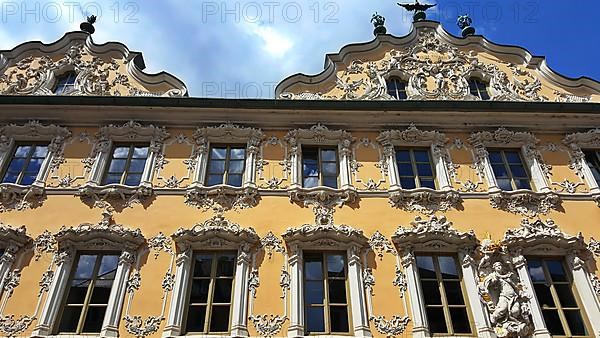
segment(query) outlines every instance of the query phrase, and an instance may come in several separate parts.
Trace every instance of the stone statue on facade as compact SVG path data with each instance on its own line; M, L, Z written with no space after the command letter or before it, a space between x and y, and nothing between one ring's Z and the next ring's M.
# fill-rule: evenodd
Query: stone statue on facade
M532 334L532 326L530 315L529 301L530 297L523 288L517 276L509 269L505 269L505 267L513 267L509 260L503 264L503 258L509 258L505 254L498 252L502 249L492 244L483 243L482 250L485 254L479 265L480 272L482 275L483 281L480 286L480 291L487 304L490 316L490 320L494 328L496 335L500 338L508 337L513 338L526 337ZM493 262L490 267L489 263Z

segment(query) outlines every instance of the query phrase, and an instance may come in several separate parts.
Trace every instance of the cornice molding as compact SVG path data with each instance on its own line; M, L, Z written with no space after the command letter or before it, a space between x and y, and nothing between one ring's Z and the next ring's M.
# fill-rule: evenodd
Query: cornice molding
M243 227L238 224L225 219L222 215L216 215L209 219L190 228L180 228L171 236L180 252L184 253L191 249L198 248L206 249L213 248L237 248L241 246L245 252L253 248L260 246L260 239L255 230L250 227Z
M360 249L365 249L369 247L369 239L364 235L362 230L356 229L347 225L321 224L306 224L302 226L294 228L288 228L282 235L283 240L289 245L303 247L317 248L350 247L356 247Z
M421 250L444 250L475 249L479 243L473 231L465 232L458 231L453 227L453 223L447 220L445 216L439 216L433 215L428 218L424 219L419 216L415 217L415 220L410 223L412 227L403 227L401 226L397 229L392 237L392 241L401 252L408 250L410 251L414 249Z

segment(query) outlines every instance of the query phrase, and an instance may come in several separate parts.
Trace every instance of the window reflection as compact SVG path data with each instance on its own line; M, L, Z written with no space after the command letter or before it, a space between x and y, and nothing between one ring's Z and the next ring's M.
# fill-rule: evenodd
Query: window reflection
M22 185L30 185L34 183L39 173L43 163L48 153L48 144L17 144L15 148L11 159L4 171L2 183L10 183Z
M210 151L208 167L207 170L206 185L209 186L224 184L237 187L241 187L243 183L243 176L245 168L245 147L241 146L212 146Z
M77 255L74 265L74 269L69 284L69 289L66 294L66 298L57 330L58 333L72 333L76 334L89 333L100 333L106 310L108 306L109 297L118 264L118 254L111 254L107 253L97 254L88 254L86 253Z
M106 173L103 182L104 185L113 184L121 184L129 186L136 186L140 184L145 167L148 155L149 147L145 145L116 145L113 149L111 158L108 164Z
M521 189L531 189L529 173L523 163L519 150L489 150L489 159L499 188L506 191L509 191Z
M400 180L400 184L403 189L413 189L421 187L426 187L432 189L436 189L435 174L429 150L425 149L412 149L398 148L396 151L396 162Z
M235 264L236 254L231 252L212 253L198 252L194 254L188 304L188 308L185 327L187 333L225 333L229 331L230 313L233 294L233 284L235 272Z
M425 309L429 325L429 330L431 334L470 334L472 331L463 288L457 260L455 256L435 255L416 255L416 263L425 305Z
M337 253L324 253L306 252L304 255L304 283L305 327L307 334L316 333L326 334L333 333L349 333L349 327L346 270L346 258L345 254Z
M302 147L302 167L303 187L308 188L323 186L334 188L338 188L338 162L337 149L333 148L311 147Z
M563 261L558 259L546 259L528 258L527 261L528 272L533 283L536 298L541 308L546 326L552 335L557 336L588 336L587 324L585 318L578 301L571 278L567 273Z

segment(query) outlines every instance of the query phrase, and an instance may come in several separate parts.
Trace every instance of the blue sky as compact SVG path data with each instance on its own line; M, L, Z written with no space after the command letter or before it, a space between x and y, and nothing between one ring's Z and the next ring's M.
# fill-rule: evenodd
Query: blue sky
M272 97L275 84L284 78L298 72L314 74L322 70L325 54L338 51L344 44L369 41L373 38L370 17L376 11L386 17L387 32L399 36L405 35L411 28L410 17L392 0L281 0L223 1L219 0L185 1L180 0L146 1L138 0L54 1L0 1L0 49L9 49L22 42L30 40L54 41L68 31L77 30L84 13L101 14L93 38L98 43L109 41L122 41L132 50L143 52L148 72L168 71L182 79L187 85L191 96L236 98ZM464 1L426 0L439 6L428 15L430 19L441 21L445 28L456 36L460 33L455 21L458 14L470 13L479 34L496 43L520 45L536 55L544 55L553 69L569 77L588 76L600 81L600 24L597 17L600 3L593 0L533 0L470 0Z

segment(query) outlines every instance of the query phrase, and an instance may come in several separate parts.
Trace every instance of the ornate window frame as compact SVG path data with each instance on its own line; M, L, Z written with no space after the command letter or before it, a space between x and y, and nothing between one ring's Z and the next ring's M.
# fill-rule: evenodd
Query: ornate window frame
M192 183L186 193L186 204L202 208L209 208L216 204L225 209L254 207L258 201L257 184L257 169L261 161L259 157L260 147L265 137L261 129L246 127L230 123L226 123L218 126L212 126L197 128L193 135L194 145L189 162L194 165ZM246 154L245 165L242 187L235 187L224 184L213 186L205 186L206 172L209 160L209 153L212 143L237 144L246 144Z
M378 143L382 146L389 173L390 187L390 201L396 207L411 211L420 211L428 213L435 211L446 211L460 204L460 196L452 187L451 180L456 174L456 170L451 160L450 155L445 146L448 140L444 134L437 131L426 131L418 129L414 124L410 124L405 130L394 129L381 132L377 138ZM438 184L437 190L424 187L413 189L403 189L400 185L399 172L395 157L395 150L397 146L414 147L428 147L431 155L435 169L436 180Z
M0 190L2 198L0 200L0 210L5 210L14 209L21 210L39 204L43 198L45 187L45 182L51 172L55 171L64 160L63 155L66 140L71 137L71 133L67 128L52 124L45 125L35 120L20 125L14 124L5 125L0 128L0 170L6 167L11 158L12 152L16 143L22 141L34 142L41 141L48 141L48 152L42 164L34 183L27 186L9 183L0 183Z
M583 177L587 184L591 194L600 196L600 187L599 182L596 182L592 172L587 163L583 151L584 149L599 150L600 148L600 129L597 128L584 132L573 133L568 135L563 139L563 143L568 147L570 159L569 168L575 171L579 177Z
M25 248L31 243L32 239L27 235L25 226L23 226L16 228L4 224L0 222L0 248L4 251L0 259L0 294L4 289L4 285L6 282L6 278L10 272L10 270L19 256L21 250Z
M590 276L589 266L594 263L592 253L588 250L581 234L574 236L562 232L557 224L550 219L545 222L539 219L531 222L526 218L523 218L519 228L507 230L501 243L506 247L507 251L511 254L514 265L522 282L527 290L532 293L530 303L532 316L535 329L533 333L534 337L551 337L545 325L541 309L533 288L533 284L529 275L525 256L529 255L536 256L546 256L563 257L572 275L575 286L579 294L583 308L590 321L593 336L600 333L600 303L594 290Z
M319 123L307 129L300 128L289 131L284 138L285 141L288 146L288 162L290 166L291 176L291 182L290 189L307 192L328 190L338 192L342 191L353 190L351 173L352 147L354 140L350 132L339 129L333 130ZM338 150L339 164L339 188L337 189L321 186L310 188L304 188L302 185L302 145L315 146L337 146Z
M556 208L560 203L558 195L552 192L547 179L551 171L551 166L545 163L540 152L535 146L540 142L532 133L511 131L501 127L493 131L485 131L475 132L470 135L468 141L473 147L474 164L480 176L485 177L487 181L489 196L492 207L523 215L534 216L541 214L547 214L552 208ZM532 190L524 189L509 191L504 191L499 188L489 159L488 147L509 148L519 149L531 176Z
M132 120L124 124L112 124L102 127L95 137L95 141L91 153L87 159L83 160L85 166L89 173L88 181L79 190L79 195L83 198L95 201L114 198L121 199L131 197L137 201L141 198L149 197L153 192L152 180L157 162L163 155L164 142L170 136L165 128L152 125L143 125ZM129 186L118 184L103 185L102 181L106 167L109 163L112 149L115 142L131 143L136 142L145 142L149 144L149 152L139 186ZM134 200L124 200L129 203Z
M61 334L55 335L53 334L64 297L73 265L73 261L78 251L99 250L112 250L121 252L117 269L109 297L108 305L102 326L100 337L119 337L119 324L126 292L126 284L133 266L139 257L145 240L140 229L130 229L120 224L114 224L111 219L112 213L104 212L104 219L97 224L83 223L76 227L68 228L64 226L54 235L46 250L54 253L53 261L56 265L42 312L31 336L42 337L67 337ZM56 243L55 248L51 243Z
M361 261L361 257L365 250L369 249L368 239L364 236L363 232L346 225L336 225L329 223L316 225L306 224L297 228L289 228L282 236L287 245L289 254L288 259L288 264L290 271L290 324L288 330L288 337L300 337L305 336L304 317L303 262L303 250L332 251L346 250L347 260L348 281L352 322L352 337L371 337L367 312L367 306L365 294L365 286L363 280L363 265ZM330 334L326 337L335 337Z
M194 250L237 250L236 268L232 304L232 315L230 319L230 329L229 336L238 337L248 337L248 307L250 291L250 274L255 255L260 246L260 238L252 227L244 228L237 224L226 220L221 216L215 216L202 223L197 224L190 229L180 228L171 236L176 244L177 251L175 280L166 327L163 332L163 337L176 337L183 336L183 319L187 302L187 289L189 288L192 259ZM201 337L210 337L205 334Z
M407 289L410 299L413 327L413 337L431 337L425 312L423 290L421 289L415 257L415 252L441 252L457 254L460 263L464 286L468 297L465 301L469 303L471 315L475 323L475 330L474 335L491 338L495 336L491 327L489 318L479 297L479 279L476 268L474 254L479 243L473 231L461 232L455 229L452 224L443 216L439 217L432 215L426 220L418 216L411 223L412 227L399 227L393 236L392 241L401 256L401 263L405 270Z

